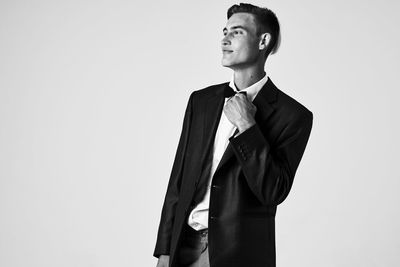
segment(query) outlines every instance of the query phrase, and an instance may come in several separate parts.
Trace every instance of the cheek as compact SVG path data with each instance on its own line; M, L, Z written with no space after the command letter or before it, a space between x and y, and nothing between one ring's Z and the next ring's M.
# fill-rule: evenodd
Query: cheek
M239 54L241 58L253 58L255 54L256 50L254 50L254 47L248 46L243 46L242 48L241 46L240 52Z
M258 46L258 44L254 42L246 41L248 42L244 42L240 45L239 49L241 56L248 57L252 57L257 54Z

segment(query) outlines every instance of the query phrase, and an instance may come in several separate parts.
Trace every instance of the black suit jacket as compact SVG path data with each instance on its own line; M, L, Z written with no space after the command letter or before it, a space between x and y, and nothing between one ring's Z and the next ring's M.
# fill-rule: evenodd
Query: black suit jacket
M275 217L277 205L284 201L290 191L295 174L305 149L312 128L313 114L304 106L280 90L279 90L269 78L252 103L258 108L255 116L256 124L239 135L229 139L229 144L213 176L210 195L209 218L209 254L211 267L260 266L275 266ZM154 254L155 258L161 255L170 255L170 267L177 266L176 253L180 245L182 228L189 213L204 195L210 169L209 160L215 135L224 104L224 90L228 83L224 83L193 92L190 96L186 110L181 134L163 206Z

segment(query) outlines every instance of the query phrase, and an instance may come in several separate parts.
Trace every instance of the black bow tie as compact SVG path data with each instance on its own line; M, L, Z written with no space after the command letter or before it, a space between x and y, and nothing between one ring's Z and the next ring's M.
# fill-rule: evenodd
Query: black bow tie
M241 93L246 95L248 94L244 91L241 91L237 92L233 90L230 86L226 86L224 91L224 95L226 99L227 98L234 96L237 93Z

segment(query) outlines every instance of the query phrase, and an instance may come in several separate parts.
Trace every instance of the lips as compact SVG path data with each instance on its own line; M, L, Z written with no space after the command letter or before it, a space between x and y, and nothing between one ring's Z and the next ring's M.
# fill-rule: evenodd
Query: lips
M223 50L221 51L225 54L229 54L233 52L232 50Z

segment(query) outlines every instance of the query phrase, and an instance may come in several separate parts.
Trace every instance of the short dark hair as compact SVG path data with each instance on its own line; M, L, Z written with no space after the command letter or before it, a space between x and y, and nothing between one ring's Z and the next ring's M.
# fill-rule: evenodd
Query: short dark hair
M278 50L280 43L280 27L279 22L274 12L267 8L263 8L249 4L245 3L241 3L238 5L234 5L229 8L227 12L227 18L229 19L233 14L238 13L249 13L254 15L258 25L257 30L257 35L261 34L264 30L271 35L271 40L268 47L266 53L267 57L270 53L273 54Z

